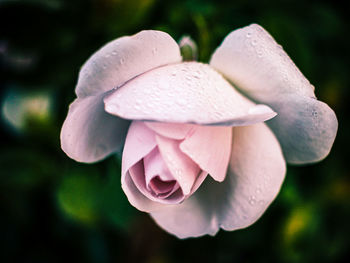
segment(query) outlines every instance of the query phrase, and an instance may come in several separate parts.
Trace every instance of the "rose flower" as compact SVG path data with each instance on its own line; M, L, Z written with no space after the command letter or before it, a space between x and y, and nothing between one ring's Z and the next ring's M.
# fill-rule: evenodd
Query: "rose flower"
M286 163L303 164L320 161L328 155L335 138L338 124L334 112L324 103L317 100L314 93L314 88L298 69L282 48L261 26L254 24L231 32L213 54L209 63L183 62L178 44L167 34L159 31L143 31L133 36L119 38L107 44L90 57L81 69L76 89L77 98L71 105L61 132L61 145L66 154L76 161L90 163L98 161L114 153L122 153L122 187L131 204L141 211L148 212L161 227L180 238L199 236L207 234L215 235L219 229L234 230L249 226L261 216L279 192L286 170Z

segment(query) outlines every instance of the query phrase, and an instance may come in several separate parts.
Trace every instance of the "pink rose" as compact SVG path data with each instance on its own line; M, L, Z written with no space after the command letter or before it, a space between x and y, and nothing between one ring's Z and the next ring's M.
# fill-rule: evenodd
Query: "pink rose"
M209 173L216 181L224 181L231 152L232 127L208 126L204 126L188 124L177 124L133 121L130 127L124 147L122 163L122 185L124 191L133 205L140 210L150 212L163 209L164 204L179 204L194 193Z
M122 166L122 187L131 204L142 211L149 212L156 222L167 231L181 238L205 235L215 235L219 229L234 230L249 226L261 216L278 193L285 175L286 163L302 164L320 161L328 155L335 138L338 124L334 112L324 103L316 99L313 87L302 74L284 51L262 27L252 24L229 34L213 55L209 64L194 62L182 62L179 46L168 34L158 31L143 31L133 36L119 38L105 45L88 60L81 69L76 90L77 98L71 105L61 132L61 146L68 156L80 162L96 162L111 154L123 151Z

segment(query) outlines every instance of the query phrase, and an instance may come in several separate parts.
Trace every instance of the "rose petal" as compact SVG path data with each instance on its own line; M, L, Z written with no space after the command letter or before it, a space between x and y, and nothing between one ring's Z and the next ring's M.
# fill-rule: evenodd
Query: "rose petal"
M315 162L324 159L329 153L336 136L338 125L337 119L333 111L327 104L312 98L296 96L289 96L288 99L274 103L274 108L280 113L276 118L268 122L268 123L273 130L280 142L286 159L290 163L299 164Z
M155 133L151 130L142 122L135 121L131 123L129 128L125 142L122 159L122 176L125 175L128 170L153 150L157 145L155 138Z
M263 28L255 24L234 31L227 36L221 45L214 53L209 64L220 72L249 97L256 101L269 105L273 109L277 111L279 115L271 124L281 143L288 162L293 163L306 163L318 161L324 158L329 152L335 138L337 127L336 117L332 110L324 104L315 100L314 88L299 70L282 48ZM306 109L316 107L318 112L322 112L322 116L315 118ZM292 145L291 138L301 138L302 140ZM322 133L318 132L314 127L321 127ZM298 123L297 127L293 128L291 123ZM303 106L299 102L308 103ZM298 106L302 106L304 110L300 110ZM302 153L307 148L307 154ZM300 115L301 111L305 115ZM331 127L327 131L326 127Z
M231 81L246 94L261 102L267 101L268 102L276 96L281 97L285 94L297 94L310 97L314 97L314 88L299 70L280 45L277 44L270 34L257 24L252 25L233 31L228 35L214 53L210 61L210 65L216 69Z
M64 152L71 158L77 161L89 163L98 161L104 158L110 154L121 150L126 134L130 122L116 117L109 114L104 111L103 98L104 94L99 96L80 99L76 99L70 106L68 114L62 128L60 137L61 141L61 146Z
M153 151L143 158L144 167L145 181L147 189L154 192L154 193L160 195L162 199L169 197L173 193L179 188L179 184L178 184L166 165L159 151L158 147L152 150Z
M225 177L231 152L232 128L230 127L197 126L185 139L180 145L180 149L194 161L200 168L208 173L217 181L223 181Z
M195 163L180 150L179 145L181 141L172 140L162 136L156 135L156 139L159 149L164 161L169 169L173 176L179 184L181 188L184 195L188 195L190 193L193 186L200 172L199 166Z
M173 63L177 63L182 60L179 48L177 44L167 33L159 31L147 30L149 31L142 31L132 36L122 37L108 43L90 57L83 66L80 72L78 82L76 89L76 93L78 97L84 97L98 94L119 87L132 78L154 68Z
M152 179L156 176L159 176L162 181L170 181L174 180L174 178L168 169L159 151L158 147L154 148L149 154L145 156L143 160L145 168L145 174L146 184L148 185Z
M131 123L125 142L122 159L122 170L121 181L123 190L127 197L129 201L133 206L142 211L148 212L161 207L161 204L153 201L145 196L140 190L141 182L137 187L131 176L129 170L139 162L143 159L142 158L152 151L156 146L155 136L154 132L149 129L141 122L135 122L137 121ZM133 171L134 177L138 178L137 174L140 167L136 166Z
M192 124L177 123L173 123L155 122L144 122L147 127L151 129L158 134L171 139L180 140L184 139L189 132L197 126Z
M227 178L220 187L224 188L221 195L221 203L220 213L218 213L218 221L224 230L233 230L247 227L259 219L264 212L275 198L279 191L285 176L286 170L286 164L278 141L267 125L263 123L251 126L234 128L233 133L232 153L228 171Z
M206 124L216 125L239 126L252 124L264 121L273 117L277 114L267 106L263 107L257 106L238 92L219 74L207 65L195 62L189 62L178 64L170 65L154 69L139 76L128 82L122 87L115 91L105 98L105 107L106 111L114 115L127 119L164 122Z
M127 197L130 203L131 204L136 208L141 211L148 212L156 211L160 209L164 208L164 204L162 204L158 202L153 201L143 195L138 188L137 188L130 175L128 171L127 173L123 179L122 186L123 190Z
M135 121L131 123L125 142L122 160L122 178L121 178L123 190L131 204L138 209L142 211L149 212L162 208L165 204L181 202L184 198L182 191L176 191L171 194L167 200L161 200L151 195L146 186L145 176L142 159L150 153L157 147L157 143L155 139L155 133L151 130L142 122Z
M134 186L136 186L139 191L139 192L143 194L143 198L149 199L149 200L160 204L177 204L183 201L185 197L182 192L178 187L172 191L167 196L167 197L160 198L151 193L151 191L147 188L145 180L145 175L144 166L142 161L139 161L139 162L131 167L128 171L124 178L129 177L132 179ZM130 188L128 188L128 199L130 194L135 194L130 192ZM146 210L151 208L142 208L142 212L144 209ZM152 210L154 206L155 205L151 205ZM139 205L138 202L137 205ZM128 186L130 185L125 185Z
M157 224L168 232L180 238L196 237L208 234L214 236L218 232L219 228L215 221L211 224L213 216L212 214L213 205L210 201L209 197L204 195L204 191L202 191L203 185L198 189L196 193L187 199L183 203L172 206L168 206L153 212L150 214ZM200 198L204 196L204 200ZM202 184L206 184L206 180L205 182ZM207 201L209 203L203 203Z
M250 126L233 128L233 135L232 152L228 174L224 182L218 183L207 178L197 192L181 204L164 208L151 213L156 222L167 231L181 238L201 236L206 234L215 235L220 227L226 230L232 230L246 227L255 222L262 214L273 200L277 194L283 181L286 169L281 149L277 140L266 124L262 123Z

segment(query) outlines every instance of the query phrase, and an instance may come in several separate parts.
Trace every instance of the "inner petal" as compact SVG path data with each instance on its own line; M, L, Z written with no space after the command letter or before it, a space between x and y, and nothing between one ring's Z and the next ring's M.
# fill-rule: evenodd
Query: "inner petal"
M179 185L176 180L172 175L165 163L159 151L158 147L154 148L148 155L144 157L143 161L144 165L146 186L147 190L153 195L160 198L165 198L169 196L177 190L179 189Z
M155 176L150 182L149 187L156 195L156 196L163 197L165 194L166 196L169 194L173 191L175 187L177 182L175 180L167 181L163 181L159 176Z

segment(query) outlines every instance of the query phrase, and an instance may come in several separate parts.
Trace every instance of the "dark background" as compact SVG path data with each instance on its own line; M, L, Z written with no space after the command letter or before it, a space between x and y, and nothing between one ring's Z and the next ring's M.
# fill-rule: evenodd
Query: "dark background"
M0 262L153 262L339 262L349 257L350 226L349 129L346 104L349 100L349 27L348 10L337 1L246 1L242 0L230 1L94 0L0 0L0 100L1 104L0 177ZM156 29L166 31L177 40L184 34L189 34L199 45L199 61L207 62L211 54L229 32L254 22L258 23L267 29L284 48L308 79L315 85L318 98L331 106L338 116L339 130L332 152L325 160L317 164L301 167L290 166L280 194L260 220L249 228L233 232L220 231L216 237L178 240L157 227L149 217L129 205L120 187L120 161L115 156L93 165L79 164L69 159L60 149L59 135L69 104L74 98L74 89L80 67L91 54L107 42L120 36L133 34L143 29Z

